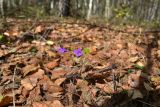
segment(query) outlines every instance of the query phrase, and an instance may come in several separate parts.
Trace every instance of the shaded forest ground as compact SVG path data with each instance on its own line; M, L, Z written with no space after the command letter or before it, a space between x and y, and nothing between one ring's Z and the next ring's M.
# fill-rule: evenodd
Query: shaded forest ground
M11 106L13 105L27 107L33 106L34 107L103 107L159 107L160 105L160 48L160 35L159 31L152 29L147 30L139 27L133 26L118 27L110 25L101 25L91 24L87 22L71 20L60 21L44 21L22 20L8 19L6 23L3 23L3 27L0 30L0 100L0 106Z

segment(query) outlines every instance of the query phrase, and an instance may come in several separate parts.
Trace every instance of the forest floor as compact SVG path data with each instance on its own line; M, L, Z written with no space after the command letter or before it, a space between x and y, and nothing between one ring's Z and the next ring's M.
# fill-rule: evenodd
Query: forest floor
M50 21L17 20L13 19L8 19L7 21L0 30L0 107L7 107L11 106L22 107L79 107L160 107L160 33L156 31L150 30L151 31L145 29L133 26L118 27L110 25L96 25L85 22L67 20L62 22Z

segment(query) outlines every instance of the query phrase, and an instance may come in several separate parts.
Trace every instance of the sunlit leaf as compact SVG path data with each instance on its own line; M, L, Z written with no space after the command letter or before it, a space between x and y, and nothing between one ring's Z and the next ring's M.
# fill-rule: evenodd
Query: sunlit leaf
M53 45L54 43L54 42L49 40L45 43L48 45Z
M74 57L73 60L74 62L79 63L80 62L80 58L76 57Z
M3 98L3 95L0 95L0 103Z

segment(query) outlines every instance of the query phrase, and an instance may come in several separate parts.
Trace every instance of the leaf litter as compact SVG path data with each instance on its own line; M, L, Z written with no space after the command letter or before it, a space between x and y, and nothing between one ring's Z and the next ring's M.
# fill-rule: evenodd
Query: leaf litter
M94 28L91 24L69 23L52 23L52 25L42 22L29 31L24 32L18 29L24 24L15 24L15 27L11 28L4 32L0 32L3 35L7 38L7 42L0 39L0 80L0 106L8 106L13 105L13 99L12 90L14 91L15 101L15 105L39 107L64 107L95 106L106 106L106 104L114 107L117 104L122 104L123 102L118 96L119 95L126 95L124 99L134 100L138 98L143 99L148 90L149 91L160 89L160 79L159 71L160 67L159 58L159 50L160 46L154 47L149 56L147 51L149 43L141 40L146 39L143 35L138 40L135 34L137 34L138 28L129 28L126 30L118 30L114 27L94 26ZM114 99L117 103L113 103ZM128 94L123 94L125 91ZM115 100L114 95L117 95ZM14 75L14 82L12 78ZM148 35L152 35L152 33Z

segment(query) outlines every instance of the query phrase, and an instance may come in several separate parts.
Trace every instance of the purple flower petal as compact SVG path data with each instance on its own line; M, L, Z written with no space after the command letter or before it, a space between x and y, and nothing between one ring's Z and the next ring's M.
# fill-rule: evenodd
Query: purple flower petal
M79 57L83 55L83 54L80 48L78 48L78 49L73 51L77 58L78 57Z
M68 51L64 48L60 48L59 47L58 52L63 53L67 52Z

